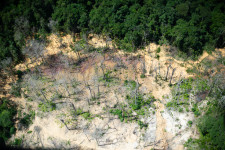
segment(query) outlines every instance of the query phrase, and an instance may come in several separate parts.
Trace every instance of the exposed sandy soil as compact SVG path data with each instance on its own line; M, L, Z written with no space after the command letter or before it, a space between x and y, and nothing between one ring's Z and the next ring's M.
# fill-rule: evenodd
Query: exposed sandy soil
M170 63L172 68L177 68L172 79L172 84L176 83L181 78L186 78L192 76L186 72L187 68L199 63L206 58L213 59L214 52L211 56L205 51L198 61L189 61L185 62L172 58L166 51L166 46L161 46L151 43L146 49L135 53L127 53L119 50L111 54L105 54L105 59L104 64L108 70L113 70L118 63L115 59L117 57L121 58L123 64L127 65L129 69L122 69L115 74L119 79L116 84L120 86L111 86L107 88L101 85L100 90L106 93L104 98L100 99L101 105L88 106L86 96L90 97L90 92L82 85L78 86L79 89L84 89L83 94L79 96L80 101L76 102L76 108L80 107L91 112L91 114L102 114L102 107L117 104L116 95L120 102L124 101L123 95L114 92L126 93L122 84L125 80L135 80L135 75L132 66L135 65L137 69L137 78L141 86L140 91L144 93L150 93L158 100L154 103L156 107L156 113L144 119L148 122L149 126L146 130L140 130L137 123L124 123L110 114L103 114L104 120L97 117L90 121L84 120L82 118L77 130L68 130L60 121L60 116L63 112L68 113L68 106L62 104L60 111L53 111L49 113L39 113L36 117L29 129L18 131L12 140L16 137L22 137L24 134L24 147L43 147L48 148L61 147L65 148L96 149L169 149L180 150L184 149L183 144L188 138L198 136L195 127L189 128L186 121L195 119L193 113L180 113L173 111L169 111L164 108L167 101L164 97L170 97L171 93L169 85L169 81L160 80L156 83L154 68L161 67L157 71L162 78L166 77L167 67ZM95 67L100 66L104 56L97 54L92 54L96 57L89 57L81 64L79 69L75 69L65 65L60 67L59 65L43 66L42 71L46 76L53 77L58 81L64 78L74 78L78 81L83 82L90 82L95 76ZM45 57L52 56L59 62L68 59L75 60L78 58L74 52L72 52L69 46L72 42L72 37L68 35L61 38L62 42L56 35L52 35L48 38L51 42L47 45L43 55ZM29 68L29 70L42 63L40 58L33 63L29 58L22 64L17 65L15 69L24 71ZM102 38L95 35L90 35L92 38L87 42L95 47L99 47L106 46L106 42ZM28 102L23 98L12 98L12 100L17 102L25 108L28 104L33 106L37 105L32 102ZM145 59L146 72L146 78L140 78L142 63ZM3 87L5 91L9 91L11 80L7 78L5 86ZM159 60L156 57L156 50L159 46L161 48ZM129 60L130 57L140 56L140 61ZM225 49L218 49L224 57ZM61 42L68 46L60 48ZM109 48L113 48L112 43L108 42ZM173 73L171 68L168 77ZM67 92L64 89L58 89L65 93ZM27 131L32 131L32 134L27 134ZM176 125L181 125L181 128L177 128ZM99 74L103 74L99 68ZM55 68L55 72L52 73L53 68ZM154 73L149 73L151 69ZM89 128L83 128L87 126Z

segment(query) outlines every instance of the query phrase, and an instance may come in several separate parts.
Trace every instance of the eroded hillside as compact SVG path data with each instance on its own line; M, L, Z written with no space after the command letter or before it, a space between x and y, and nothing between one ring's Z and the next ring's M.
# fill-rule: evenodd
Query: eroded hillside
M26 61L16 66L15 70L21 70L23 74L20 80L16 82L15 87L21 87L21 96L16 97L9 94L12 89L10 82L17 80L19 77L13 77L2 80L6 83L4 87L4 96L10 96L13 101L18 104L19 113L20 117L28 116L24 122L18 121L17 126L18 130L8 143L18 140L22 140L19 144L23 147L36 148L60 148L67 149L71 148L84 149L184 149L183 144L190 138L197 138L199 135L196 128L196 119L200 114L196 113L204 103L210 90L207 86L212 83L208 80L205 87L199 87L199 82L207 82L203 79L191 80L192 78L197 79L196 72L208 79L210 73L211 77L221 74L224 79L224 66L224 49L217 50L210 55L206 52L196 61L184 61L171 55L171 47L167 46L160 46L152 43L143 50L133 53L127 53L119 50L113 45L111 41L106 43L104 38L92 34L88 38L82 39L77 38L75 43L70 35L59 37L51 34L46 41L36 40L32 39L28 40L24 51L27 56ZM214 66L213 61L223 58L220 65ZM207 66L210 60L212 66ZM202 103L196 105L197 100Z

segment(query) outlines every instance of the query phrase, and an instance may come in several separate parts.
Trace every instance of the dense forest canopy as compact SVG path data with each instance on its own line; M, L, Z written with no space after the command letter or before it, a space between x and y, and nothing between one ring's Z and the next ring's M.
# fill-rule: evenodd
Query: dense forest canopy
M155 42L161 44L169 44L174 46L185 53L189 56L199 55L204 50L212 50L216 47L225 47L225 6L223 1L217 0L187 0L135 0L96 0L92 1L78 0L9 0L1 2L0 23L0 59L2 60L11 56L16 63L22 58L21 49L27 36L34 35L43 37L52 32L62 31L65 33L78 33L82 31L108 35L116 42L119 48L131 51L144 46L149 42Z

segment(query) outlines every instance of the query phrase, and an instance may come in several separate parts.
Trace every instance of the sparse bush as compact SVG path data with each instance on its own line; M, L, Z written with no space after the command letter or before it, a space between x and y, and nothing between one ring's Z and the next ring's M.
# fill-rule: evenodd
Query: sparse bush
M49 101L45 103L42 103L42 102L37 106L42 110L40 111L47 112L52 111L56 109L56 104L50 101Z
M113 110L115 109L111 109L110 112L111 113L118 116L121 122L123 122L125 117L125 116L122 115L122 110L118 109Z
M111 82L112 81L112 77L109 75L113 72L112 71L108 71L104 74L104 78L106 82Z
M160 57L157 53L156 58L159 60Z
M188 122L188 126L190 126L191 127L193 123L193 122L189 120Z
M147 128L148 126L148 124L147 123L143 123L143 122L139 120L138 123L138 124L141 130L143 128Z
M140 77L141 78L145 78L146 77L145 74L141 74Z
M159 46L156 51L158 53L160 53L161 50Z
M82 115L83 118L87 120L90 120L94 118L90 116L92 115L88 112L84 112Z
M23 113L23 118L20 119L20 123L26 127L26 128L29 127L30 124L32 124L32 122L35 117L35 111L31 111L29 114L25 113Z
M179 112L183 112L183 108L179 108Z
M194 107L192 108L192 112L194 112L194 115L197 117L201 114L197 106L197 104L194 104Z
M134 90L136 87L136 82L133 80L128 80L130 81L126 80L124 82L124 86L132 87L131 88L131 90Z
M21 146L21 145L23 141L23 139L21 138L15 138L13 143L12 144L12 145L17 146Z

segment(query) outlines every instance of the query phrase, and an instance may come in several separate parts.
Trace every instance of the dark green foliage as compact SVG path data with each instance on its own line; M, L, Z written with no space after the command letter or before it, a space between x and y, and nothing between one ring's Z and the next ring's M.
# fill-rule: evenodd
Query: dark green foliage
M20 80L22 78L23 72L21 70L17 70L16 73L16 74Z
M188 123L189 126L191 127L193 123L193 122L189 120Z
M9 100L5 99L1 99L2 104L0 106L0 137L4 139L5 141L9 138L10 138L11 135L15 133L16 130L14 126L15 122L14 121L14 117L16 113L16 111L15 106L11 105L9 102Z
M138 124L140 127L140 129L145 128L149 127L148 126L148 124L147 123L143 123L143 122L139 120L138 123Z
M199 137L198 143L201 149L225 149L225 145L224 141L225 137L225 112L224 107L221 107L220 99L224 96L224 93L217 91L221 84L222 86L223 82L224 81L219 81L221 82L217 82L217 86L214 85L211 90L213 91L213 95L209 96L212 98L215 98L215 100L208 101L207 106L207 110L204 115L200 118L198 124L199 130L201 134L200 139ZM216 94L219 93L221 94Z
M17 146L21 146L22 142L22 138L15 138L14 142L11 144Z
M140 77L141 78L145 78L146 77L145 74L141 74Z
M31 111L29 114L25 113L23 113L23 117L20 119L20 123L25 127L27 128L27 126L28 128L31 123L32 125L32 122L35 117L35 111Z
M115 0L84 1L60 0L34 0L32 1L22 0L16 1L8 1L1 5L0 26L0 61L8 57L12 57L15 62L22 60L21 49L25 42L25 37L32 35L36 38L43 38L50 32L62 31L67 33L84 32L91 31L98 34L106 34L113 38L119 48L130 52L142 47L152 41L162 44L170 44L177 47L189 56L194 56L201 54L203 49L210 51L217 47L225 47L224 41L225 37L223 30L224 30L225 20L224 5L222 1L213 0L209 1L204 1L200 0L194 1L175 1L171 0L165 1L144 1L140 2L136 0L121 1Z
M195 139L189 138L188 141L187 140L184 144L184 147L188 147L186 148L189 150L197 149L195 148L198 147L199 140L197 139Z
M7 57L12 57L14 61L14 62L18 62L22 60L23 59L21 51L22 46L25 44L25 38L28 36L33 34L33 32L43 35L49 31L47 24L52 14L54 5L55 2L51 0L36 0L32 1L21 0L17 1L7 1L4 6L1 10L0 21L0 60L1 60Z
M54 9L54 13L52 14L52 18L57 22L56 26L57 30L64 31L69 33L70 31L75 32L81 31L81 29L84 29L87 25L88 15L87 10L85 5L77 3L74 3L70 1L59 0L57 3L56 7Z
M157 53L156 58L159 60L160 57Z
M197 104L194 104L194 107L190 110L193 110L191 111L195 113L194 114L197 118L200 114L200 112L198 108Z
M158 53L160 53L161 50L159 46L156 51Z
M200 147L204 149L225 149L225 144L224 140L225 138L225 123L224 116L222 115L216 115L210 114L212 115L206 115L201 118L199 123L198 126L200 131L202 135L202 136L200 139Z

